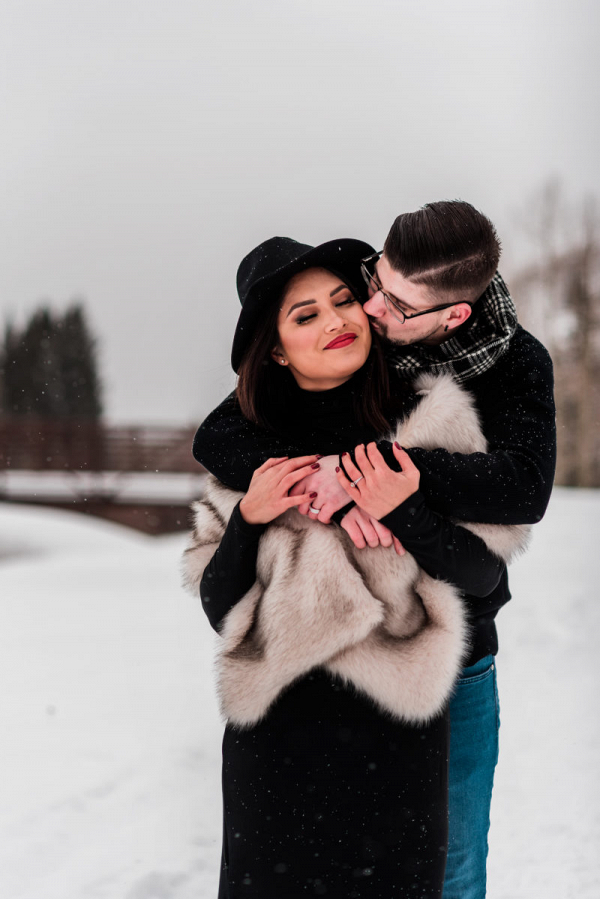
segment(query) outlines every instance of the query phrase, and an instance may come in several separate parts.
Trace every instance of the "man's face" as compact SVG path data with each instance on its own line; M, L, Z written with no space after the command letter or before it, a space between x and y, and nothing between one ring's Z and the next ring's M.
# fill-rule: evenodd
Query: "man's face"
M438 344L448 336L444 329L449 321L452 308L430 313L413 319L408 318L403 324L393 316L386 305L381 291L375 292L372 286L369 290L370 298L362 307L370 319L371 327L383 337L391 342L402 345L417 343ZM443 303L443 299L436 297L426 285L413 283L391 267L384 255L376 263L375 274L384 291L393 299L395 304L408 316Z

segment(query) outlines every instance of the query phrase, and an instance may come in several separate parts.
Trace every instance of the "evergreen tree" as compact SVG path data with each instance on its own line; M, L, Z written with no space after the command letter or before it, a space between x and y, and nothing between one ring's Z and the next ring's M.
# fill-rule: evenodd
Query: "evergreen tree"
M100 395L100 386L96 361L96 342L89 330L81 304L73 304L66 312L61 322L61 326L58 332L60 379L62 398L67 414L88 417L98 417L102 410Z
M74 303L63 315L53 314L47 306L35 311L21 332L11 322L6 325L2 354L1 409L5 415L31 414L55 417L77 416L96 419L102 412L100 380L97 372L96 343L90 332L82 305Z

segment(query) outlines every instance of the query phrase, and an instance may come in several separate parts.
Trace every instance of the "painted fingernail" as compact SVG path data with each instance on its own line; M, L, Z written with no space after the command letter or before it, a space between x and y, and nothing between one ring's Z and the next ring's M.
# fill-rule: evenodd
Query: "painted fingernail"
M335 469L336 473L340 471L341 470L339 466L335 466L337 467Z
M323 458L323 455L321 454L316 454L316 458L317 460Z
M316 462L311 465L312 470L313 469L318 469L320 468L320 464Z
M348 456L350 454L346 451L342 453L342 457Z
M397 440L396 442L395 440L394 445L395 447L399 449L401 449L400 445Z
M317 497L317 492L314 492L310 493L310 498L313 499Z

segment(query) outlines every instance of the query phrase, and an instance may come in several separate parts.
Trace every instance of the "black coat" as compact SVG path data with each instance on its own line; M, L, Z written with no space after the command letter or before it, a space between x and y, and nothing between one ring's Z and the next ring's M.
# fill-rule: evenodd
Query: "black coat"
M307 896L328 896L337 899L384 899L413 896L439 899L442 890L447 839L448 717L447 708L426 725L408 725L383 712L369 699L324 670L316 668L281 694L264 719L247 731L226 727L223 745L223 788L224 822L222 866L219 899L296 899ZM419 532L417 560L430 574L452 579L459 586L489 592L497 581L502 565L476 536L458 527L450 531L420 498L402 505L420 512L405 512ZM265 527L245 523L237 507L219 547L205 571L200 585L203 603L212 625L218 629L221 619L254 581L258 541ZM318 440L325 453L338 452L349 442L363 442L375 436L352 419L352 383L322 394L294 393L294 407L299 425L292 454L304 453L302 442ZM402 510L400 506L390 527L402 526Z

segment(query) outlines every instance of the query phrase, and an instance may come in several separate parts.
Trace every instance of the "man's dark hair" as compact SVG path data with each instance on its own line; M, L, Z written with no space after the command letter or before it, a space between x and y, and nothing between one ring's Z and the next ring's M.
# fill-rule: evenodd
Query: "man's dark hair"
M501 250L500 243L494 227L489 219L467 202L456 200L431 203L414 212L406 213L397 217L386 239L383 252L391 267L412 282L429 286L437 294L460 293L466 301L474 302L484 291L496 272Z

